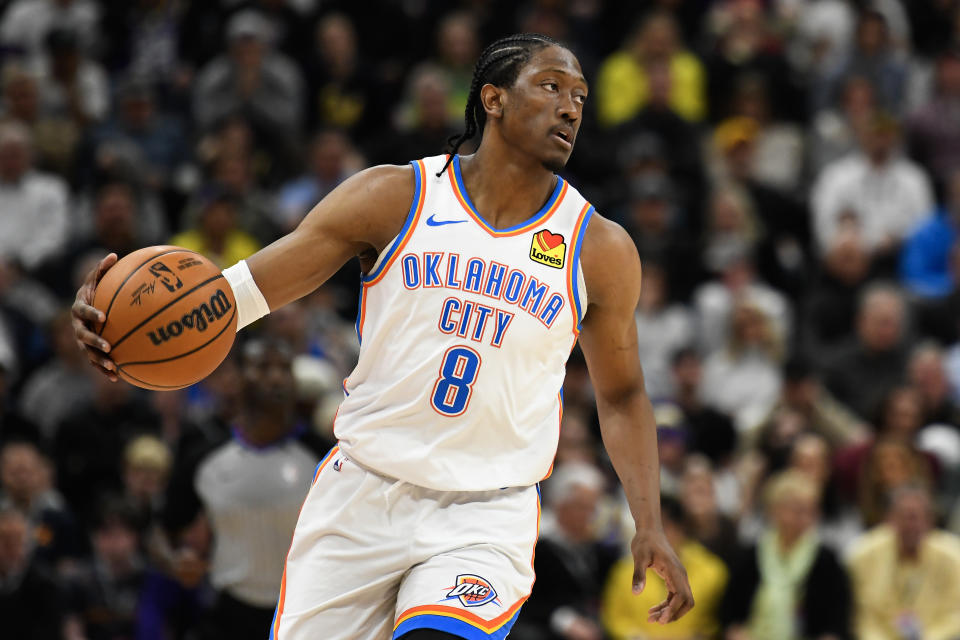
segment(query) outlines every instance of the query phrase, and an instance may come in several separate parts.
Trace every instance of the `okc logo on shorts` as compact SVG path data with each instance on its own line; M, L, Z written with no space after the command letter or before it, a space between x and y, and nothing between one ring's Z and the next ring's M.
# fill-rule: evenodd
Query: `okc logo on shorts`
M461 604L466 607L472 607L481 606L491 602L498 605L497 593L489 581L479 576L471 574L462 574L457 576L456 584L450 588L444 600L459 599Z

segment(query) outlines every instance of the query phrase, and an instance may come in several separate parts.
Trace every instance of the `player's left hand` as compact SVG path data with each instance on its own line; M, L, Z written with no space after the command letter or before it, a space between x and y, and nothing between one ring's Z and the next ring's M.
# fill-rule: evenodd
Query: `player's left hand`
M635 565L633 580L633 593L640 594L645 586L647 568L652 568L665 582L667 590L667 598L662 602L649 609L648 622L656 622L663 624L679 619L694 606L694 600L685 569L662 531L638 530L631 544L631 549Z

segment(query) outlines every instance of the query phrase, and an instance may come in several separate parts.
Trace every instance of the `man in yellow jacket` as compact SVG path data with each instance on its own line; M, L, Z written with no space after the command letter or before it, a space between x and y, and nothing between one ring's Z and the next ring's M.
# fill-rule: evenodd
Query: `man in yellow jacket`
M934 530L931 498L925 489L917 487L901 488L892 496L886 523L872 529L856 541L851 551L849 565L854 590L856 635L859 640L893 640L903 638L916 638L924 640L953 640L960 637L960 538L948 532Z

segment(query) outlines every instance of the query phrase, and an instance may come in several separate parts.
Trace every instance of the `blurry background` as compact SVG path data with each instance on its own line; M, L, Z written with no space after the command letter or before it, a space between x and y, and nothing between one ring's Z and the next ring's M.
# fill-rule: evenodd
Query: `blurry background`
M0 0L0 618L11 638L266 638L294 517L317 459L334 443L330 424L358 351L354 328L359 267L351 262L321 290L244 330L230 359L210 378L186 391L152 394L97 377L74 345L68 309L81 278L102 255L165 242L191 247L227 267L296 226L312 205L348 176L375 163L399 163L442 152L447 137L460 130L474 62L486 42L515 31L539 31L570 44L591 83L583 126L565 177L634 237L644 264L644 287L636 318L647 387L657 414L664 526L690 575L698 608L674 626L647 625L645 610L664 594L652 572L643 596L630 596L632 519L603 450L586 367L578 351L569 360L557 469L544 484L544 519L536 556L537 584L510 638L581 640L659 638L959 638L960 634L960 67L960 3L955 0L574 0L188 1Z

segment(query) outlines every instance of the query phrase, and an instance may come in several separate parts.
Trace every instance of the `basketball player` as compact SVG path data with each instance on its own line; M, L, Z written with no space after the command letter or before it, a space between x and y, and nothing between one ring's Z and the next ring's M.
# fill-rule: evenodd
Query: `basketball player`
M572 52L543 35L523 34L498 40L480 54L466 108L466 132L455 141L453 155L421 159L406 167L377 166L353 176L318 203L296 230L223 273L235 292L240 326L313 291L355 255L364 271L356 329L361 345L358 365L344 382L344 399L334 426L340 444L320 464L294 533L272 629L272 638L439 640L505 638L533 584L532 557L539 524L539 481L549 474L558 441L565 362L578 337L591 374L604 441L636 520L634 591L642 591L647 567L666 579L668 598L648 611L650 620L665 623L680 617L694 605L685 572L664 535L660 521L657 450L651 406L645 394L633 318L641 283L640 259L630 237L617 225L603 218L555 172L563 168L572 151L589 87ZM97 278L117 260L109 255L79 291L74 308L76 335L93 362L112 378L117 376L106 344L88 327L104 315L90 306ZM482 137L476 154L460 158L455 151L478 132Z

